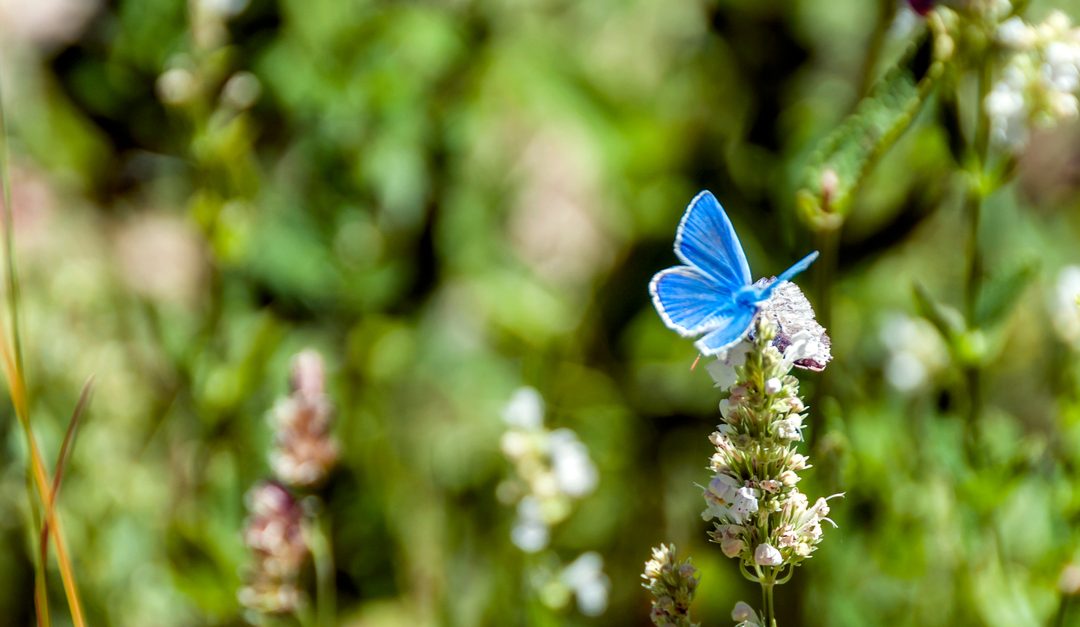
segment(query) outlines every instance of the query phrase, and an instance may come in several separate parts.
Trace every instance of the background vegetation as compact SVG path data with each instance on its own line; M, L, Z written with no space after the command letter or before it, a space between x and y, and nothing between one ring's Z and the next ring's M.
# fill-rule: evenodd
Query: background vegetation
M798 221L794 194L812 150L924 26L920 18L889 0L523 1L203 0L45 0L0 3L0 69L8 128L25 357L34 429L48 459L54 459L84 380L97 377L58 505L90 625L242 625L237 592L250 558L243 544L244 492L269 473L267 412L285 392L289 358L307 346L325 355L342 455L322 493L333 547L339 622L346 625L648 625L648 599L638 577L651 545L674 540L704 573L694 612L705 625L726 624L733 603L758 593L705 537L701 496L719 397L704 369L689 370L695 349L663 327L645 290L652 273L671 264L673 231L686 202L700 189L712 189L734 220L756 276L771 276L815 246L835 252L800 280L832 335L835 360L824 373L801 375L811 409L809 495L848 492L832 506L839 527L777 597L780 625L1030 625L1069 620L1057 583L1065 564L1080 558L1080 376L1076 311L1058 289L1059 270L1078 261L1080 132L1072 126L1036 137L1019 161L1017 181L988 198L980 230L986 278L1025 276L985 334L981 409L972 427L958 349L919 316L914 283L942 303L962 307L967 229L948 123L934 99L868 179L836 241L820 241ZM554 533L553 546L566 562L586 549L601 552L612 587L608 610L598 618L542 607L525 574L528 560L509 541L514 512L495 497L511 466L499 449L502 405L525 383L546 397L548 425L575 429L600 471L599 486ZM28 532L25 444L13 411L0 412L0 623L33 625L35 533ZM59 578L49 570L54 624L67 621ZM1034 16L1053 6L1080 16L1080 2L1032 2Z

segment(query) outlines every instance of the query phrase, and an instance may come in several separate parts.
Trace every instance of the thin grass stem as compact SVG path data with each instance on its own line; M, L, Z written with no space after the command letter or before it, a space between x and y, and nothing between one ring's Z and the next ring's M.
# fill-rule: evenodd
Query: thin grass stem
M3 353L3 364L14 408L25 435L31 467L31 475L38 495L39 503L47 503L50 492L50 483L47 471L30 424L19 322L19 288L15 263L14 240L14 223L8 162L7 130L2 88L0 88L0 184L2 188L3 210L0 214L4 231L3 247L6 264L6 276L12 350L8 350L6 341L0 333L0 347ZM49 525L56 547L57 560L66 597L75 627L85 627L85 622L73 569L65 546L59 517L47 507L44 516L45 524ZM47 606L47 591L44 583L40 582L42 600ZM41 566L43 579L46 566L43 562Z

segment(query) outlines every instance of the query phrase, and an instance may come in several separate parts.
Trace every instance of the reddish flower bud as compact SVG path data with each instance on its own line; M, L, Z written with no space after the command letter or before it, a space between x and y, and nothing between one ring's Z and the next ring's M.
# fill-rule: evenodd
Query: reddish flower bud
M921 15L925 15L934 7L934 0L909 0L909 3L914 11Z

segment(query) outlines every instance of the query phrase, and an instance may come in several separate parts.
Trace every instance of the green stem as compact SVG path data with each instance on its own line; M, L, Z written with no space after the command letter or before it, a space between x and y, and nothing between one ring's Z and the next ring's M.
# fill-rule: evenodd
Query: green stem
M335 571L330 537L327 528L327 523L320 518L316 518L310 525L310 546L316 574L316 597L315 601L316 623L319 627L330 627L335 624L336 604L336 592L334 578Z
M985 109L985 101L992 83L992 63L986 57L979 70L976 109L975 134L972 146L975 172L969 180L965 205L967 226L966 267L964 299L964 309L968 332L976 332L976 314L980 288L980 281L983 271L983 261L979 245L979 234L983 201L985 196L990 140L990 121ZM967 441L970 454L975 452L975 426L981 414L981 366L975 362L964 365L964 372L969 398L967 409Z
M1064 595L1061 600L1053 624L1054 627L1064 627L1066 624L1066 619L1071 599L1072 599L1071 595Z
M301 602L294 611L297 623L302 627L318 627L315 615L309 603Z
M763 618L765 622L765 627L776 627L775 613L773 591L774 593L774 579L775 573L770 573L767 579L761 582L764 606L763 611Z
M886 42L889 29L895 9L895 3L890 0L879 0L878 5L878 10L876 22L868 43L867 50L860 73L858 93L859 98L865 97L873 87L875 72L877 66Z

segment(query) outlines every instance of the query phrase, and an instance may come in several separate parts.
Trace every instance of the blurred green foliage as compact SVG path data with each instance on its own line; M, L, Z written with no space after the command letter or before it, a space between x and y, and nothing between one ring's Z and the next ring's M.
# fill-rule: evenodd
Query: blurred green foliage
M0 63L13 159L12 183L34 427L46 451L56 451L84 379L95 374L98 386L66 476L60 507L92 625L230 625L244 622L236 594L248 559L241 536L246 489L268 474L266 412L283 393L290 355L316 347L328 360L343 458L323 493L333 546L341 625L648 625L648 601L637 577L652 545L674 541L704 573L694 614L706 625L726 624L733 602L758 595L706 538L697 483L704 483L718 396L702 369L690 372L694 349L662 326L646 295L651 273L672 263L672 233L685 204L700 188L714 190L734 220L756 274L773 274L819 242L799 225L794 195L814 148L854 106L864 87L907 48L923 27L912 14L906 31L891 0L529 1L254 0L250 3L116 0L101 4L46 0L53 13L4 9ZM984 408L975 435L965 436L963 385L952 346L919 385L902 391L888 384L894 315L935 317L912 294L917 283L940 305L961 308L964 230L947 120L933 102L868 177L835 244L835 273L816 269L803 282L833 338L835 361L824 374L802 376L811 403L809 495L848 492L832 509L839 526L778 597L780 625L1046 625L1058 608L1057 578L1067 561L1080 559L1080 378L1076 350L1053 333L1051 301L1058 269L1077 260L1077 128L1066 130L1071 142L1038 141L1021 161L1019 181L989 199L982 226L988 290L981 307ZM525 556L508 541L513 512L494 497L510 467L499 450L500 408L523 383L538 388L549 403L548 424L575 429L600 469L600 484L552 540L563 560L597 549L613 584L609 609L597 619L543 608L528 585ZM0 612L6 624L33 624L33 534L28 534L23 445L11 410L3 410L6 444L0 472ZM62 594L52 573L54 620L63 625ZM1078 14L1078 2L1053 2Z

